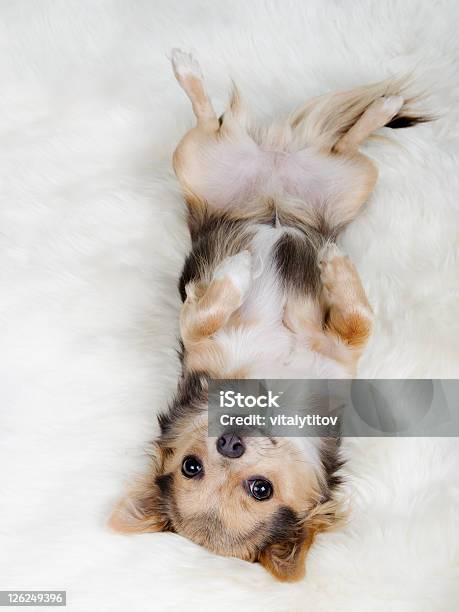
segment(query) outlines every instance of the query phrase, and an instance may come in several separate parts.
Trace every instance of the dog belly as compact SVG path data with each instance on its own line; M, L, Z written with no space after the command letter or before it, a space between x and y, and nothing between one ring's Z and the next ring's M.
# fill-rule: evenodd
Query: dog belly
M341 193L348 191L353 179L353 164L347 160L322 155L310 149L292 152L265 151L251 141L234 145L226 144L215 147L215 153L209 152L209 161L213 170L201 178L199 189L206 199L219 208L242 205L246 206L259 197L275 197L288 196L300 199L318 207L323 202L339 197Z

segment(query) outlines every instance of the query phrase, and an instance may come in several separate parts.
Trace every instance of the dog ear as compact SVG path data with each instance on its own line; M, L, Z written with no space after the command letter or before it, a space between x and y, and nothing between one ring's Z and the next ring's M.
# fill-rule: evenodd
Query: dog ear
M303 578L305 571L305 557L312 541L307 532L302 529L300 533L288 537L269 544L264 548L259 557L259 562L276 578L281 581L288 582L293 582Z
M121 533L157 532L167 530L167 521L159 510L157 505L159 492L153 483L149 488L140 488L137 486L133 489L123 498L119 502L116 506L111 515L108 522L109 527L114 531Z
M333 499L317 505L304 519L297 519L294 523L288 520L288 515L284 517L287 524L285 532L280 537L276 538L263 549L259 556L258 561L278 580L286 582L292 582L300 580L305 575L305 558L317 534L335 527L342 519L337 502Z
M160 465L158 454L152 456L152 464L148 474L138 479L136 483L118 503L115 507L108 521L108 525L113 531L121 533L157 532L169 530L167 515L163 498L162 483L168 476L158 476Z

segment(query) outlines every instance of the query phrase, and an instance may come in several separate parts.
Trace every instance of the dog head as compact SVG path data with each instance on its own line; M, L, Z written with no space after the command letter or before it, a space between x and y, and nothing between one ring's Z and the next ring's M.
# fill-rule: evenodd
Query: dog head
M160 417L161 435L152 446L150 472L140 479L115 509L110 520L111 527L123 533L170 531L184 536L218 554L261 563L278 579L286 581L298 580L304 574L305 556L316 534L333 526L338 520L338 504L333 495L339 480L335 473L340 466L336 441L311 439L294 440L285 438L243 437L230 430L217 438L208 436L207 419L207 383L203 377L192 375L184 378L168 414Z

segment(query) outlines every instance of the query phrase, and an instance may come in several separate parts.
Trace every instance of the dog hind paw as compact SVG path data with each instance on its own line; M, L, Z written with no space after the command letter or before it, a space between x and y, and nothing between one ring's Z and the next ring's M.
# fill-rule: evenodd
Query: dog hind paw
M187 53L177 48L172 50L171 56L171 60L174 72L178 80L187 76L190 75L197 77L201 79L203 75L200 66L198 62L191 53Z

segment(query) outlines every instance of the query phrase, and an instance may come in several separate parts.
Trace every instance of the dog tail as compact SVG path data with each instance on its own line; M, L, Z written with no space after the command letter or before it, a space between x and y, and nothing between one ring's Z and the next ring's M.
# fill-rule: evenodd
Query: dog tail
M325 152L330 152L339 140L358 120L370 105L376 100L384 96L403 96L403 105L394 117L385 126L396 129L408 127L433 120L433 116L416 110L418 103L427 96L423 93L415 95L409 92L412 81L411 77L401 77L388 79L380 82L346 91L322 95L309 101L290 115L289 120L291 131L290 149L298 150L311 146Z

